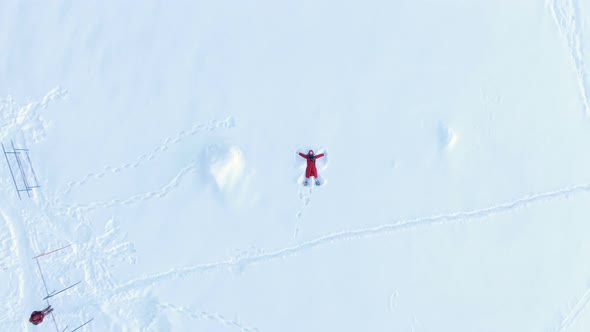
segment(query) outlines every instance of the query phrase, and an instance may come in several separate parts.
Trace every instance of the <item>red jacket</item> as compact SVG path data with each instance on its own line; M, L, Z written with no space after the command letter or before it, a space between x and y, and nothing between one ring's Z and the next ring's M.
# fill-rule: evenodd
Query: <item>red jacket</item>
M309 158L311 157L302 153L299 153L299 155L307 160L307 167L315 167L315 160L320 158L324 156L324 154L313 155L313 158Z
M45 316L44 312L40 311L34 311L31 315L30 319L29 320L32 324L36 325L41 324Z
M318 178L318 172L315 164L316 164L315 160L324 156L324 154L312 155L313 151L311 149L308 155L302 154L304 153L299 153L299 155L307 160L307 166L305 175L307 179L313 176L313 177Z

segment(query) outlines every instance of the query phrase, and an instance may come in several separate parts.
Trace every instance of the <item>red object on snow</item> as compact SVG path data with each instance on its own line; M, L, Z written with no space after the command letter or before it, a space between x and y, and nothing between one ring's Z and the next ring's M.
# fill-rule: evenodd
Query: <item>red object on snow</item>
M317 180L318 176L318 172L316 166L316 159L320 158L324 156L324 154L315 155L313 150L309 150L308 154L306 155L302 153L299 153L299 155L307 160L306 174L306 178L310 178L312 176L316 178Z
M33 311L30 317L29 322L30 322L35 325L42 323L45 316L53 311L53 308L50 306L49 306L41 311Z
M32 324L37 325L43 322L44 316L45 318L45 313L42 311L33 311L29 320Z

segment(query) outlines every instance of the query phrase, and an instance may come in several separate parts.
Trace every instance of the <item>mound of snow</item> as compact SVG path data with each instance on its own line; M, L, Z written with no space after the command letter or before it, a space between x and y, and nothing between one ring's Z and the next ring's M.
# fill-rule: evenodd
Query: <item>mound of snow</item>
M227 192L231 192L241 180L244 174L245 168L245 161L243 153L238 147L232 145L225 154L221 155L213 161L210 166L210 171L213 176L218 187L222 191Z
M443 147L449 151L453 149L456 144L458 140L458 137L455 131L451 128L444 126L441 125L440 130L440 142Z

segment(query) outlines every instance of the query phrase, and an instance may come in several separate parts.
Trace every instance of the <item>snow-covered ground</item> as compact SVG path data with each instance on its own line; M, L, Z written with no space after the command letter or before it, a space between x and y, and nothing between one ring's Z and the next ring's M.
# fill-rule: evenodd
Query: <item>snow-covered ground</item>
M93 317L84 331L515 331L590 331L590 54L590 2L579 0L541 0L249 1L33 1L5 0L0 2L0 142L30 149L31 160L42 188L19 200L5 159L0 165L0 331L56 331L51 319L36 327L26 321L31 311L45 307L45 290L33 256L71 243L71 247L39 259L50 292L82 280L80 285L51 299L58 329L68 331ZM296 152L310 149L328 152L317 164L326 185L309 189L299 185L305 162Z

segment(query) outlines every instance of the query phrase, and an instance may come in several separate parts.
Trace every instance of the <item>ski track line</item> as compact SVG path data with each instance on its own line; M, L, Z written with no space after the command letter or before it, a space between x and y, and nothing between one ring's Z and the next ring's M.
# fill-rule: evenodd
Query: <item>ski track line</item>
M18 269L14 269L17 275L18 285L19 285L18 289L13 289L10 296L6 300L2 306L2 313L0 316L0 321L6 321L10 317L15 317L14 308L17 304L24 302L22 293L23 285L22 271ZM0 208L0 219L3 220L7 230L3 229L2 233L3 237L2 244L2 249L10 252L6 255L9 257L11 253L16 253L17 259L21 256L18 253L18 247L14 241L16 234L15 230L7 217Z
M27 275L31 276L33 272L30 267L30 263L28 261L26 251L19 240L23 235L23 230L18 227L18 223L13 222L9 216L0 208L0 216L5 222L8 228L12 241L11 250L20 262L21 268L17 268L15 272L18 282L18 300L9 307L13 310L22 311L27 297L26 292L26 280L25 276ZM17 313L13 313L16 317Z
M243 332L258 332L259 329L251 327L246 327L236 320L232 320L225 317L217 313L211 313L198 310L190 309L186 307L182 307L169 304L157 304L161 309L170 310L178 313L184 316L188 316L197 319L204 319L202 318L213 320L227 326L239 328Z
M145 162L153 159L160 153L165 151L173 144L175 144L186 138L197 134L204 131L213 131L219 128L231 128L235 126L235 121L231 116L223 120L217 121L213 121L208 125L201 124L195 125L189 130L183 130L177 133L176 136L166 138L162 144L154 148L151 152L143 154L137 157L134 162L126 163L116 167L106 166L100 171L96 173L90 173L86 175L79 180L68 182L65 189L56 191L59 193L56 197L55 201L71 192L76 187L83 185L92 179L99 179L110 173L114 174L130 168L137 168Z
M566 40L570 53L576 74L579 89L584 109L586 115L590 116L589 88L585 73L585 65L583 55L583 46L581 34L581 17L577 0L549 0L548 4L559 31Z
M0 246L2 253L0 256L0 270L6 270L10 267L7 266L12 266L16 265L11 259L11 252L10 248L12 247L12 241L8 227L6 222L0 229Z
M398 233L419 228L486 217L524 207L530 204L563 198L578 192L590 192L590 184L570 187L554 191L531 195L509 202L481 209L413 219L383 225L371 228L337 232L298 245L277 250L273 252L247 257L233 258L225 261L181 268L175 268L165 272L129 281L116 288L115 292L125 291L164 281L173 278L180 278L190 274L221 271L226 270L239 270L245 267L295 255L312 249L330 244L347 240L360 239L391 233Z
M564 319L557 330L557 332L564 332L574 323L577 318L583 311L590 301L590 287L585 292L581 299L576 303L572 309Z
M184 168L165 186L159 191L155 191L134 195L128 198L122 199L116 199L108 201L96 202L84 204L66 205L58 205L58 208L65 210L65 212L61 211L56 212L59 215L74 216L89 212L97 209L110 207L118 205L128 205L156 198L162 198L166 196L181 183L182 178L196 169L195 163L193 162Z

